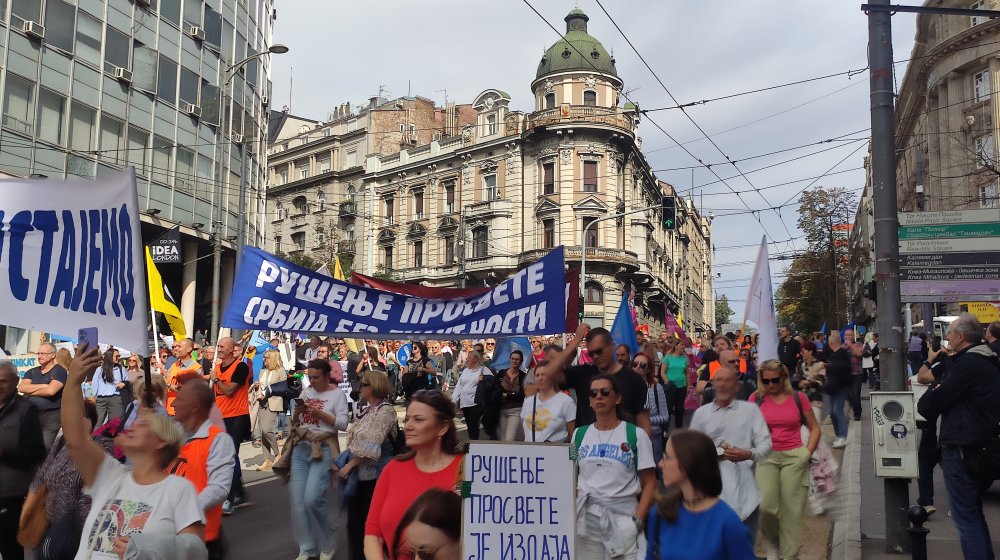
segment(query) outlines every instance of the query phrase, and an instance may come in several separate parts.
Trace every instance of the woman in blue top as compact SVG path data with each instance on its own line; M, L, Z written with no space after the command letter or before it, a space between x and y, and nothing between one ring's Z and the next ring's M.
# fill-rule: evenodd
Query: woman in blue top
M648 544L646 560L753 560L755 556L752 542L747 529L733 510L718 498L722 488L717 449L711 438L701 432L682 429L674 432L669 439L659 465L662 472L665 491L656 495L654 508L649 515L646 531Z
M92 385L94 389L96 405L98 413L98 421L96 426L100 426L109 421L122 418L124 410L121 393L127 386L127 373L121 362L120 352L112 347L104 352L102 365L95 372L91 380Z

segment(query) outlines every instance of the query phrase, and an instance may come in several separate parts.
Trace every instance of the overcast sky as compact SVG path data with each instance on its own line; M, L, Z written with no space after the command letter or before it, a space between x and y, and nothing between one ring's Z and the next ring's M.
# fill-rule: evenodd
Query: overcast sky
M842 186L860 191L864 184L863 163L870 127L867 71L693 106L686 111L696 125L677 109L652 112L644 118L640 130L643 150L659 178L694 194L697 207L716 215L712 231L715 248L716 293L728 296L741 321L756 247L747 247L765 234L773 241L792 241L769 246L773 255L803 247L797 223L797 194L816 176L839 171L816 181L816 186ZM383 89L383 96L420 95L437 100L470 103L480 91L493 87L511 93L513 109L532 110L530 87L542 52L560 37L522 1L440 0L360 2L322 1L278 2L274 41L289 45L291 52L274 58L272 107L290 106L294 114L323 120L341 102L362 103ZM867 20L858 2L843 0L752 1L712 0L600 0L628 38L680 104L866 68ZM594 0L528 0L550 23L564 32L563 17L577 4L590 16L589 31L613 53L628 96L645 110L676 105ZM913 42L915 15L894 15L894 60L908 59ZM771 261L773 284L776 290L788 261ZM697 161L717 165L728 156L738 164L711 166L728 183L728 187ZM689 149L693 158L654 125L653 121ZM901 82L905 64L896 65L897 83ZM697 126L710 136L724 155L703 137ZM780 213L766 209L790 202ZM774 155L740 160L800 146ZM831 138L839 141L806 147ZM730 189L749 192L734 196Z

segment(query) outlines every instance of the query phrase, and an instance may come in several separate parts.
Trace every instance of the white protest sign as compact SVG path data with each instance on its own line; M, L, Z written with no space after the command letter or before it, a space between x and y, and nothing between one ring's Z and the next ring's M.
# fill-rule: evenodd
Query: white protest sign
M290 342L280 343L278 347L283 367L289 371L294 371L296 368L296 363L295 346Z
M556 560L571 560L574 556L575 522L575 464L570 458L569 444L522 444L495 442L472 442L464 464L462 559L467 560L488 560L499 559L522 560L545 558Z
M21 179L0 180L3 202L0 206L0 296L0 323L40 331L74 337L80 328L97 327L100 341L136 351L146 351L148 307L138 203L133 169L118 176L92 181L87 180Z
M8 360L14 365L18 372L19 376L23 377L26 372L38 366L37 358L37 354L17 354L13 355L9 355L6 359Z

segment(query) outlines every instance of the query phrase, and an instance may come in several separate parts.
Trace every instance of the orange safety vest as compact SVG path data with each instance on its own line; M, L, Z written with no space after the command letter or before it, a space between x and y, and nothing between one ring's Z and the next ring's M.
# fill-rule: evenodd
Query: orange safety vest
M210 425L208 435L204 438L192 439L181 448L179 455L169 472L187 480L194 485L198 493L202 492L208 483L208 472L207 461L213 441L219 435L225 432L214 425ZM222 520L222 504L218 504L205 511L206 520L205 541L213 541L219 538Z
M171 365L168 375L167 381L168 385L176 384L179 378L189 374L193 374L197 375L201 368L200 364L196 361L190 366L185 368L180 366L180 360ZM174 410L173 403L177 396L176 390L168 389L166 394L165 407L170 416L174 416Z
M229 397L217 387L215 392L216 398L216 403L222 414L223 418L230 418L249 414L249 384L253 381L249 374L246 382L239 386L235 392ZM221 362L216 365L216 375L218 379L228 385L232 384L232 378L238 366L243 361L238 359L232 362L228 368L223 368Z
M714 378L717 372L721 367L721 363L717 360L711 362L710 361L708 365L710 380L714 380Z

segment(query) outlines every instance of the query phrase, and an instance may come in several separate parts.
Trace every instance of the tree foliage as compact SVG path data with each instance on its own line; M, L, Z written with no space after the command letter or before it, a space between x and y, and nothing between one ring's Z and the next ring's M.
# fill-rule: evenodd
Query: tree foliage
M848 323L850 258L849 230L837 228L852 223L857 204L857 196L845 187L817 188L803 191L800 199L798 225L803 232L807 243L806 248L792 260L786 278L776 292L776 308L780 322L792 324L797 331L817 331L825 321L831 329Z
M727 295L720 295L715 302L715 309L716 321L715 330L721 329L721 325L728 323L734 314L734 312L730 305Z

